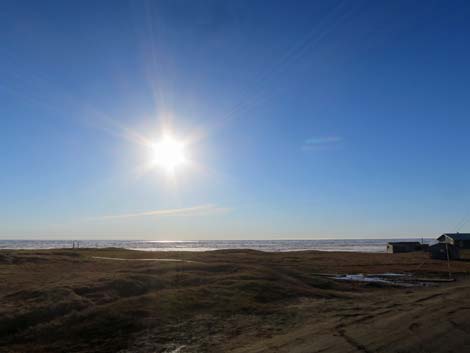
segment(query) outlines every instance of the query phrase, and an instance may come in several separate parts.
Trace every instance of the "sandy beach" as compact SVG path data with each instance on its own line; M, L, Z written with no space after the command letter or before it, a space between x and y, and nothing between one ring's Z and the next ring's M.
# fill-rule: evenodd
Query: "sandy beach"
M234 250L207 252L144 252L114 249L0 251L0 352L180 352L299 352L452 352L470 348L470 325L468 318L470 307L470 262L454 261L449 264L456 282L422 282L392 283L378 281L362 282L335 279L333 275L348 274L407 274L409 278L443 279L449 277L446 261L430 260L425 253L399 254L332 253L312 251L279 253L266 253L249 250Z

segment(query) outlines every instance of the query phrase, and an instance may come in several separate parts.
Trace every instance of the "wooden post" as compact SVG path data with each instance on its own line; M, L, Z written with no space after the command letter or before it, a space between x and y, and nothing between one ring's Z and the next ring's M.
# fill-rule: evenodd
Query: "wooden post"
M447 260L448 270L448 274L450 280L451 277L450 264L449 253L448 248L448 244L447 242L445 243L446 247Z

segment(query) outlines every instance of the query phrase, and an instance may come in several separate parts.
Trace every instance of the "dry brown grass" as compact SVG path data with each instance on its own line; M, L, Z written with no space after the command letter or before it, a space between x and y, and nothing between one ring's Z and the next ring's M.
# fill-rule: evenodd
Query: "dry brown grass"
M330 308L329 317L345 314L346 307L362 300L375 300L382 296L398 296L404 293L403 289L374 287L361 284L345 283L314 275L319 272L356 273L401 272L416 272L427 275L443 273L448 269L443 262L430 260L424 255L353 254L310 252L284 253L265 253L248 250L219 251L203 253L154 253L112 249L82 249L76 250L26 251L0 251L0 352L166 352L184 345L188 352L215 352L236 350L259 341L281 337L308 324L316 315L324 320L320 305ZM156 258L171 258L194 262L119 261L94 259L95 256L135 259ZM470 262L452 262L452 268L462 276L470 271Z

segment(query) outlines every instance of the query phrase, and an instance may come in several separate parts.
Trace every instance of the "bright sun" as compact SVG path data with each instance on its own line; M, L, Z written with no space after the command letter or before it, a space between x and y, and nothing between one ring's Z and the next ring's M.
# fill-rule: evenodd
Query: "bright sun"
M151 146L152 150L152 157L153 159L152 164L160 167L170 174L174 173L176 168L184 164L187 160L185 148L185 144L182 142L176 139L170 134L165 134L161 140Z

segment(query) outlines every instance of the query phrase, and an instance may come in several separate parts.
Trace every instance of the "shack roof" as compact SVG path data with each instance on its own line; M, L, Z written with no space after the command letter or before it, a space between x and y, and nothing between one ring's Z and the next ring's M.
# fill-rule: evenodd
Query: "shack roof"
M451 240L453 241L470 240L470 233L444 233L438 238L437 239L438 241L443 242Z

